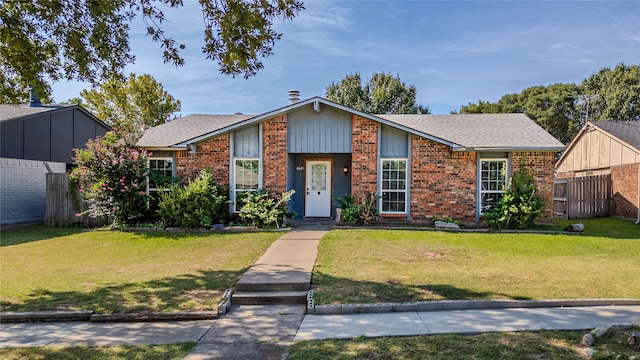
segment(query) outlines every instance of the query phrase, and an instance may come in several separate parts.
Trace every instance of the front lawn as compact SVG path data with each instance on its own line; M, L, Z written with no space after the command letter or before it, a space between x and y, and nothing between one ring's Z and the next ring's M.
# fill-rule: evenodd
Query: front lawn
M318 259L313 274L314 297L317 304L340 303L401 302L424 300L499 299L627 298L640 298L637 272L640 261L640 227L627 220L613 219L593 219L584 221L586 232L582 235L460 233L427 231L373 230L334 230L323 238L319 247ZM561 227L577 221L565 221L556 226Z
M91 347L85 346L63 347L48 346L5 349L0 349L0 358L7 360L39 360L43 359L52 360L66 360L71 359L94 360L104 359L115 360L129 360L133 359L144 360L178 360L182 359L191 352L196 345L193 341L186 343L181 343L165 345L142 345L120 346L107 346Z
M196 310L216 310L225 289L233 286L245 272L281 233L197 234L156 232L134 233L111 231L95 231L83 232L76 229L55 229L44 227L32 227L23 229L3 230L1 234L0 271L1 307L3 311L80 310L94 310L98 313L163 312Z

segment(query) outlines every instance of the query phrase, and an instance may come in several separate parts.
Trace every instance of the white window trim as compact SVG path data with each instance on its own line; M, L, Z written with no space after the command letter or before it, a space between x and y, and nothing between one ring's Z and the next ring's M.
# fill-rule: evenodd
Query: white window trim
M147 170L148 168L150 172L151 170L151 164L150 166L151 161L156 160L167 161L167 160L171 161L172 167L171 166L172 177L174 176L175 172L175 163L173 158L171 157L151 157L147 159ZM150 191L169 191L169 188L152 188L150 187L150 183L148 175L146 177L146 190L147 194L150 194Z
M379 165L379 190L380 198L378 204L381 214L407 214L408 203L409 185L409 158L381 158ZM405 186L404 190L383 189L383 181L384 183L383 174L383 163L386 161L405 161ZM405 196L405 202L403 211L382 211L382 195L384 191L390 192L394 192L399 193L404 192Z
M262 179L262 160L258 157L234 157L232 162L233 166L232 172L233 176L233 181L231 185L231 189L232 189L231 193L232 199L231 198L233 208L233 212L238 212L239 210L236 203L236 194L239 192L249 192L256 191L263 188ZM236 162L241 160L258 161L258 189L246 189L236 190Z
M509 158L498 157L500 158L480 158L478 164L478 182L479 192L477 202L478 200L479 212L480 215L484 214L482 203L482 198L485 193L489 194L496 193L504 194L507 184L508 186L510 176L509 165ZM482 162L503 162L505 165L504 169L505 173L505 181L503 190L482 190L482 183L483 181L482 176Z

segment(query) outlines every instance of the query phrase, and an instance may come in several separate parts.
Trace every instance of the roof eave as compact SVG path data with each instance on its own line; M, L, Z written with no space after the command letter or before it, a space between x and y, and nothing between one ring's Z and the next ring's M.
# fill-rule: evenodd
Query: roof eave
M565 149L564 145L561 147L555 146L553 147L465 147L453 148L453 152L463 152L498 151L502 152L509 151L561 151Z

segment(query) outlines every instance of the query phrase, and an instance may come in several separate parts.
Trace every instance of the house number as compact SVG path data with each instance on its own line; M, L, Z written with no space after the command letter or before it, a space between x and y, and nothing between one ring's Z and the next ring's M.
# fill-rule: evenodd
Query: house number
M297 169L295 170L299 171L303 171L304 170L304 166L299 166L295 168Z

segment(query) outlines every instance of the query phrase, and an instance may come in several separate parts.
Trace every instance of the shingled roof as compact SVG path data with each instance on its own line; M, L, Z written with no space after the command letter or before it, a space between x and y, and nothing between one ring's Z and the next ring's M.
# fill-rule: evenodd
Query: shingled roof
M79 106L74 104L56 105L47 105L32 107L23 104L21 105L14 105L0 104L0 121L19 118L25 117L45 112L54 111L65 108L75 106Z
M139 141L138 146L153 148L168 148L182 145L195 138L200 137L245 120L255 116L242 114L226 115L193 114L179 118L158 126L148 129Z
M269 119L315 102L319 102L408 132L450 145L456 151L474 151L491 150L498 151L521 150L563 150L564 145L523 114L468 114L434 115L425 114L395 115L382 114L378 115L367 114L329 101L320 97L315 97L259 115L214 115L196 114L187 116L147 130L139 142L139 146L150 148L161 148L184 147L190 142L197 142L240 126L248 125Z
M618 122L611 121L607 122L592 122L590 124L608 133L631 146L635 147L636 150L640 151L640 122L636 121L620 121Z
M462 114L440 115L419 114L391 115L376 115L387 120L448 141L468 150L515 150L519 149L534 150L562 150L565 146L524 114Z

